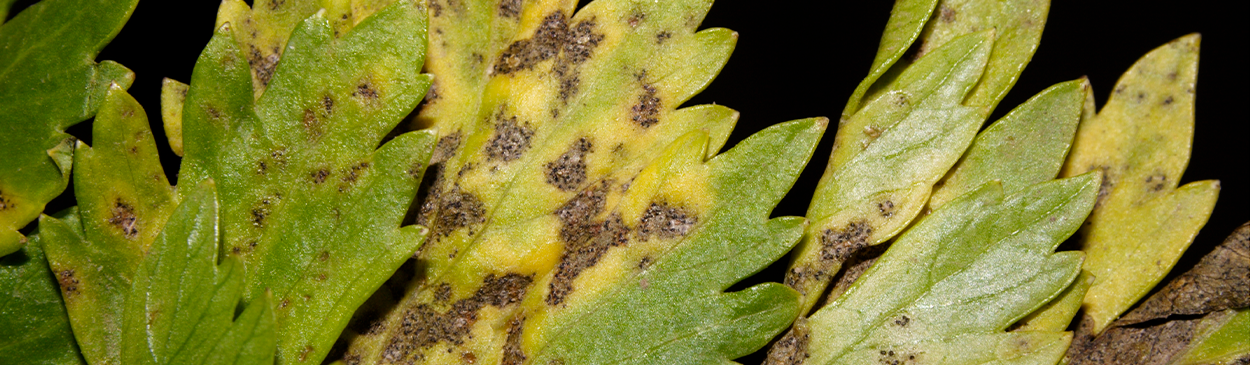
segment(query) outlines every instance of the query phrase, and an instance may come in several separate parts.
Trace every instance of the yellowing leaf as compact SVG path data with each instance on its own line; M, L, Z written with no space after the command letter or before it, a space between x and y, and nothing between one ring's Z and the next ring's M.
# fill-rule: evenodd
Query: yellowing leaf
M1097 207L1081 233L1082 250L1088 255L1085 267L1095 278L1083 304L1092 334L1097 334L1151 289L1172 267L1208 218L1218 195L1218 181L1199 181L1177 188L1189 156L1193 130L1194 85L1197 75L1198 35L1189 35L1150 52L1125 73L1105 107L1092 119L1082 123L1062 176L1073 176L1090 171L1100 171L1104 176Z

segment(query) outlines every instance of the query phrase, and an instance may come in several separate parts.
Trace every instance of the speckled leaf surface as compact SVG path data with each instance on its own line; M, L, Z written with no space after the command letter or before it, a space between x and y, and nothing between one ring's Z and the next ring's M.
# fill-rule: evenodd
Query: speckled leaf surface
M1005 197L1000 184L992 182L953 201L924 218L902 235L846 293L795 326L769 353L769 364L899 363L982 364L989 363L1054 364L1064 355L1071 334L1055 331L1003 332L1006 328L1060 294L1078 275L1082 259L1080 252L1052 252L1065 239L1077 230L1094 203L1098 185L1098 175L1091 174L1042 183Z
M210 180L200 184L174 211L135 272L131 289L124 306L120 346L121 364L272 364L276 339L273 332L273 313L268 297L256 298L243 308L240 303L243 289L243 267L238 258L227 256L218 261L220 243L217 199L214 184Z
M97 64L93 58L119 31L135 7L137 0L47 0L34 4L0 27L0 145L5 146L6 157L0 161L0 256L16 251L26 240L16 231L36 218L48 202L62 192L68 183L74 138L64 132L66 128L92 117L110 84L116 83L126 88L133 80L134 74L117 63L107 61ZM7 13L12 0L2 5Z
M58 279L49 268L43 253L41 231L30 236L30 243L13 254L0 258L0 287L5 297L0 303L0 357L0 363L54 365L85 364L75 343L57 281Z
M1197 73L1199 36L1191 34L1151 51L1128 70L1118 83L1106 105L1095 117L1081 125L1062 175L1072 176L1089 171L1100 171L1104 176L1098 204L1081 233L1081 248L1088 256L1084 267L1096 278L1084 301L1085 324L1076 341L1100 332L1152 288L1171 269L1210 215L1219 192L1219 182L1209 180L1195 182L1176 188L1189 158L1193 132L1194 89Z
M795 243L803 223L794 217L767 221L767 214L794 181L827 123L822 118L785 123L757 135L719 157L738 113L719 105L676 108L707 85L724 65L737 39L734 32L717 27L696 31L712 2L599 0L574 13L575 1L436 1L431 3L431 51L427 69L444 71L416 124L436 127L441 137L435 156L439 171L417 219L432 228L430 240L418 256L415 284L388 314L376 322L362 324L343 360L347 363L462 363L511 364L561 362L568 364L701 362L722 363L761 347L795 317L793 292L772 283L729 294L722 291L776 259Z
M61 281L71 323L85 358L92 364L120 364L120 347L123 309L136 272L149 248L179 201L174 190L169 184L158 159L157 148L144 111L132 97L119 87L112 87L108 93L92 125L95 147L79 142L74 155L75 192L79 205L72 219L44 218L41 222L49 262Z
M897 1L869 76L857 87L842 114L832 154L806 215L813 221L793 257L785 282L803 295L804 314L811 311L842 266L858 249L887 241L908 225L924 208L934 185L959 159L990 112L1013 85L1037 47L1050 3L1045 0L949 0L941 1Z
M330 11L318 12L296 25L272 74L257 97L254 66L248 62L250 39L240 36L234 23L223 23L197 62L183 104L181 127L184 159L180 173L181 185L191 186L212 179L219 194L223 254L244 262L244 299L251 302L270 294L274 308L279 363L320 363L355 310L424 242L425 228L400 225L412 202L433 146L433 134L422 132L402 134L382 144L384 137L419 103L430 82L430 76L419 74L425 51L425 4L399 0L344 30Z

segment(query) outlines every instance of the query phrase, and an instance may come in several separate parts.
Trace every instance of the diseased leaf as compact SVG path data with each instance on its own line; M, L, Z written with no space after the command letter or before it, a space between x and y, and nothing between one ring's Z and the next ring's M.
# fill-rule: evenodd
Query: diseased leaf
M223 254L244 261L244 298L250 302L271 294L273 299L279 363L320 363L356 308L410 256L426 236L424 227L400 225L415 194L434 142L432 133L404 133L382 144L384 137L414 108L429 85L430 76L419 74L425 51L425 4L396 1L355 24L344 23L330 11L316 13L295 27L271 77L257 86L255 64L249 64L250 35L228 21L222 24L199 59L187 91L181 121L184 158L179 180L190 185L213 179L220 194ZM257 4L261 6L297 6L290 1ZM219 19L234 16L225 4Z
M92 364L120 364L120 345L124 304L133 284L134 276L151 244L178 203L178 198L165 176L157 155L156 142L150 131L146 113L131 96L119 87L111 87L92 124L94 147L79 142L75 151L74 177L78 211L71 219L44 218L41 223L48 259L54 271L73 278L74 286L62 286L71 323L85 358Z
M1059 172L1074 137L1089 84L1082 79L1062 83L1052 86L1031 98L988 127L978 135L960 161L936 186L928 204L930 209L938 209L945 203L992 180L1000 180L1006 194L1011 194L1037 183L1053 179Z
M831 157L808 210L808 218L813 221L794 255L785 279L787 284L804 295L804 313L813 307L826 286L850 254L863 247L883 242L901 231L924 206L932 186L953 165L972 140L988 112L986 108L961 106L960 102L975 84L981 73L992 43L989 32L968 35L927 56L898 77L899 89L872 101L839 127Z
M1078 229L1095 202L1099 177L1089 174L1078 177L1041 183L1004 198L1000 184L992 182L953 201L923 219L902 235L848 291L798 324L770 350L768 364L813 364L897 362L956 364L977 364L997 362L1053 364L1061 358L1071 335L1055 331L1003 332L1007 327L1061 293L1079 274L1082 257L1078 252L1052 253L1056 246Z
M124 309L121 339L121 362L125 364L272 364L276 339L273 334L273 315L268 298L262 296L250 302L235 319L243 288L242 265L238 258L227 256L218 264L219 239L218 208L214 184L209 180L195 189L172 214L161 232L155 239L135 274L131 291L127 297Z
M17 231L36 218L43 210L45 205L63 191L68 183L74 138L64 132L67 128L92 116L110 85L115 83L125 88L134 80L133 72L109 60L98 64L93 60L102 48L117 34L132 12L138 0L45 0L30 6L0 27L0 146L5 146L5 158L0 159L0 256L12 253L22 246L26 240ZM5 1L0 7L6 14L13 1Z
M43 253L42 230L30 236L30 243L13 254L0 258L0 287L6 298L0 302L0 356L0 364L85 364L75 343L57 281L62 279L70 288L75 284L73 273L64 273L58 278L49 268Z
M1170 270L1210 215L1219 190L1218 181L1200 181L1177 187L1190 153L1193 131L1194 84L1196 79L1199 36L1195 34L1183 37L1150 52L1125 73L1105 107L1094 117L1081 125L1062 176L1073 176L1090 171L1100 171L1104 176L1098 204L1081 233L1081 247L1088 257L1084 267L1096 278L1084 300L1085 328L1090 332L1076 334L1078 343L1100 332L1152 288Z
M1250 319L1244 313L1250 305L1250 222L1240 227L1189 271L1177 277L1095 338L1075 343L1068 355L1073 364L1105 364L1224 363L1250 356Z
M711 5L711 0L653 1L599 0L574 13L575 1L431 1L431 52L426 68L440 73L434 94L417 118L417 124L436 127L441 137L434 159L441 164L417 220L432 227L430 242L420 252L411 289L378 322L362 323L343 359L348 364L381 363L591 364L614 363L723 363L762 347L796 317L794 292L773 283L732 293L722 291L784 254L800 235L804 221L794 218L767 219L768 213L794 181L828 122L818 118L784 123L753 136L729 152L719 155L738 114L719 105L675 109L707 85L724 65L738 37L732 31L716 28L695 31Z
M856 89L843 112L830 160L806 215L813 221L793 257L784 282L803 295L803 313L809 313L843 265L858 249L887 241L908 225L924 208L935 183L955 164L993 108L1009 90L1036 48L1049 6L1048 0L950 0L942 1L897 1L870 75ZM917 50L909 58L903 55L908 48Z
M290 34L285 51L261 93L254 90L254 70L243 50L250 43L237 41L232 23L223 23L200 58L189 85L167 81L162 108L172 145L182 144L183 165L178 178L188 188L211 180L218 191L220 248L225 263L220 274L240 281L238 292L254 311L240 314L231 330L218 325L223 321L198 322L191 317L174 317L165 327L146 334L159 341L130 340L130 344L172 341L169 348L155 347L120 355L124 303L142 300L131 295L140 260L180 200L192 191L167 186L141 108L121 91L97 123L96 148L81 147L76 192L83 209L82 227L65 224L54 267L80 268L94 275L82 288L91 294L69 304L74 326L87 329L78 335L93 363L170 362L219 362L264 361L277 350L277 363L320 363L356 308L411 255L424 238L425 228L400 225L415 195L435 139L430 132L401 134L381 144L384 138L421 99L431 76L419 74L424 52L425 6L401 0L358 22L336 28L322 11L307 18ZM214 327L214 341L197 341L202 331L199 326ZM296 4L290 1L257 5L271 7ZM265 336L274 343L256 342Z

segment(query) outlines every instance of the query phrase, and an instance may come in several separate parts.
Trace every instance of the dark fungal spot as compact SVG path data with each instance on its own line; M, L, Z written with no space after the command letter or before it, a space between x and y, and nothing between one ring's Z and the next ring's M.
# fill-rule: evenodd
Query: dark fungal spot
M662 44L666 41L672 37L672 33L668 31L662 31L656 34L656 44Z
M637 231L639 239L643 241L649 241L653 235L660 239L667 239L685 236L698 221L698 217L693 213L683 208L671 206L663 202L652 202L644 212L638 225Z
M648 84L643 84L642 87L643 92L639 95L636 103L631 108L632 114L631 118L633 122L645 128L649 128L659 122L658 118L662 104L661 100L656 95L658 90Z
M481 200L471 193L461 190L457 184L450 191L440 194L440 202L438 214L435 224L435 233L442 236L446 236L455 230L473 225L482 224L485 220L485 209Z
M441 283L436 287L435 292L435 300L439 302L446 302L450 300L452 288L449 283Z
M901 317L896 318L893 322L896 326L903 327L907 327L910 323L911 319L908 316L904 315L899 316Z
M324 95L322 102L322 106L326 115L329 115L333 113L334 101L332 97L328 95Z
M1146 100L1147 94L1144 92L1139 92L1136 96L1136 102L1140 103Z
M631 27L635 27L639 25L643 21L647 18L646 14L636 9L631 13L631 15L626 19L626 23Z
M275 46L270 54L266 55L260 48L255 45L251 45L248 57L248 62L252 70L254 76L262 85L267 86L276 70L277 64L280 58L281 49Z
M1158 192L1164 190L1167 186L1167 176L1161 173L1158 173L1148 176L1145 180L1148 189L1153 192Z
M428 8L432 11L433 17L438 17L442 15L442 5L436 0L428 0L427 3Z
M496 121L493 135L486 147L487 159L493 161L509 162L518 159L528 148L535 131L527 125L518 124L516 116L504 117L501 110L495 117Z
M260 175L263 175L267 173L268 169L268 164L263 160L261 160L257 162L257 166L256 173Z
M580 78L576 75L572 75L567 77L562 77L560 80L560 85L558 93L560 100L566 102L580 91ZM552 118L558 118L559 114L559 110L552 110Z
M351 184L357 182L360 177L365 171L371 167L371 163L367 162L360 162L342 170L344 175L341 179L343 182Z
M370 81L364 81L360 83L352 93L352 96L361 98L372 99L376 99L380 96L377 90Z
M311 172L310 177L314 183L319 184L324 183L330 175L330 171L326 168L321 168Z
M13 206L13 203L4 195L3 190L0 190L0 210L4 210L8 209Z
M797 322L788 332L773 345L768 352L767 357L762 364L767 365L802 365L810 355L808 350L808 346L810 341L810 333L801 317L798 324Z
M578 238L585 237L578 241L570 241L565 243L565 250L557 267L556 273L549 286L549 292L546 300L549 305L561 305L573 289L572 283L581 272L597 264L604 254L612 247L623 246L628 243L630 229L623 223L619 214L614 214L605 220L578 228L586 233L573 235Z
M1117 94L1123 94L1123 92L1127 89L1127 85L1119 85L1114 89L1114 93Z
M498 9L498 13L500 17L519 19L522 9L522 0L501 0Z
M306 345L299 355L299 362L305 362L307 359L308 354L312 352L315 349L310 345Z
M304 129L308 134L310 138L315 139L319 138L322 134L321 119L316 112L311 109L304 109L302 121L302 125Z
M501 54L493 66L493 72L497 74L507 74L518 71L532 69L536 64L556 57L567 36L568 28L564 13L560 10L545 17L540 24L533 37L529 39L519 40L509 45Z
M124 237L131 239L135 239L138 234L137 216L132 205L118 198L113 205L111 212L111 216L106 220L109 224L120 231Z
M897 352L893 350L879 350L878 364L891 365L916 364L915 360L916 356L913 354L906 354L902 352Z
M269 4L269 9L272 10L278 10L285 4L285 0L271 0Z
M601 213L605 205L608 185L605 181L581 192L554 212L563 225L561 231L561 239L566 242L572 242L585 240L592 236L586 228L595 225L592 220Z
M894 216L895 207L894 203L888 200L878 204L878 209L882 216L888 218Z
M527 358L521 348L521 337L523 328L524 318L515 318L510 321L506 332L507 336L504 345L501 365L522 365Z
M75 271L72 269L58 271L56 276L64 297L68 299L74 297L77 293L79 281L75 276Z
M941 5L939 12L939 16L942 21L946 23L953 23L956 19L957 11L945 5Z
M862 248L857 251L842 265L845 269L835 275L832 286L823 300L827 303L839 297L848 290L855 281L874 264L878 257L888 249L889 244L882 244ZM818 304L818 308L822 306L822 304Z
M844 228L839 230L829 229L824 230L824 231L819 239L821 244L820 259L823 263L841 263L846 261L854 253L860 249L868 245L867 240L872 232L872 228L865 221L851 222Z
M1115 184L1111 172L1110 166L1101 165L1103 166L1091 166L1090 171L1095 170L1101 171L1102 178L1100 184L1099 191L1096 199L1095 208L1099 207L1104 201L1106 197Z
M263 228L270 213L270 203L268 199L266 199L252 208L250 220L255 228Z
M477 312L485 306L505 307L521 300L532 283L533 277L510 273L502 276L490 274L485 278L481 287L471 296L457 301L451 305L448 311L441 313L428 304L420 304L404 311L400 325L395 333L383 350L381 364L399 363L406 363L416 350L429 347L443 341L455 346L463 344L477 318Z
M430 163L433 164L443 162L455 154L459 148L462 135L459 131L457 131L440 138L431 157Z
M649 256L645 256L639 261L638 268L641 270L645 270L649 268L649 267L652 263L653 259Z
M1173 102L1174 104L1174 97L1169 95L1163 100L1162 104L1165 105L1171 105Z
M582 185L586 178L587 168L585 156L592 151L593 145L588 138L583 137L574 142L567 151L555 160L546 164L546 182L564 191L573 191Z

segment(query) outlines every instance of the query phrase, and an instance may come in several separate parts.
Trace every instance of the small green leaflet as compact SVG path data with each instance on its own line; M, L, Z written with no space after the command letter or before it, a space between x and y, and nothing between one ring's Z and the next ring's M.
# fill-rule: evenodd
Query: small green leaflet
M1079 252L1051 252L1078 228L1093 206L1100 181L1095 173L1042 183L1005 197L1000 184L992 182L953 201L924 218L902 235L847 292L800 323L774 347L769 360L775 364L813 364L903 362L955 364L976 364L1009 361L1018 364L1055 364L1064 354L1071 334L1048 331L1003 332L1008 327L1059 294L1079 275L1082 256Z
M261 296L253 300L236 316L243 289L243 265L237 257L226 256L218 265L219 239L218 208L214 184L209 180L190 193L173 213L153 243L136 274L124 311L121 346L121 363L129 364L272 364L276 345L273 314L269 298Z
M58 279L49 268L43 253L41 232L37 232L30 237L31 243L12 254L0 258L0 288L5 298L0 304L0 332L3 336L0 340L0 363L11 364L67 365L72 364L85 364L75 343L58 285ZM68 287L75 285L72 272L62 277Z
M879 244L895 236L921 212L935 183L954 165L988 115L1014 83L1036 49L1050 3L1045 0L950 0L940 1L909 0L896 2L869 76L857 87L843 112L831 157L807 213L812 222L792 261L785 281L803 295L804 314L809 312L846 261L863 247Z
M95 56L117 34L132 12L138 0L46 0L32 5L0 27L0 146L6 146L5 158L0 160L0 255L12 254L26 241L17 231L36 218L48 202L60 194L68 183L74 139L63 130L92 116L110 85L115 83L125 88L133 81L134 73L119 64L109 61L94 63ZM5 1L0 7L6 14L12 1Z

